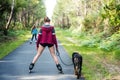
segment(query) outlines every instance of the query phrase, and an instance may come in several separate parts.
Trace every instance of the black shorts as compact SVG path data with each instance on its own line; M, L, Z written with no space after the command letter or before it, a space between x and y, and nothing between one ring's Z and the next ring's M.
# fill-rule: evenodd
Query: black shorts
M53 46L53 44L45 43L40 43L41 46L46 47L46 46L51 47Z

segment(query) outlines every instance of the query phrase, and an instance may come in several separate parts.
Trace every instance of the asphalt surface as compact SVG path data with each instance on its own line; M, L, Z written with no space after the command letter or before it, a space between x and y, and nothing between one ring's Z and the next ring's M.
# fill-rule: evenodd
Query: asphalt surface
M34 55L35 57L36 51L36 46L34 41L32 44L29 44L29 41L26 42L17 48L8 55L1 60L0 61L0 80L78 80L74 74L73 67L73 65L69 66L64 66L66 65L62 64L60 60L59 61L63 69L64 74L60 74L56 67L56 66L53 60L47 47L45 49L40 57L36 63L34 69L33 68L32 73L29 73L29 65L33 59ZM59 48L59 50L61 54L60 54L63 60L66 64L70 64L72 63L71 59L68 55L64 48L60 45L60 42L58 46ZM78 79L80 80L84 80L84 78L80 78L82 79Z

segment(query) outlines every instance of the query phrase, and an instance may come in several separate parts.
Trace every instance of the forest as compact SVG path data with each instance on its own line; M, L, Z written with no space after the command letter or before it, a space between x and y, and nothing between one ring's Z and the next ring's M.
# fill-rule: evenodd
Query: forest
M45 17L45 7L42 0L6 0L2 1L2 0L0 2L0 31L3 31L3 34L6 35L8 34L6 33L10 30L14 30L25 29L29 27L34 24L35 24L39 22L44 15Z
M120 0L57 0L57 5L55 6L53 18L54 25L62 29L59 30L58 28L58 33L60 41L62 42L68 53L72 53L74 51L78 51L82 54L84 59L83 66L83 73L86 78L86 80L115 80L113 79L119 80L120 78L119 73L120 75L120 60L119 62L120 58Z
M120 60L120 9L120 0L57 0L57 3L54 9L54 12L52 18L52 23L54 23L58 37L62 44L65 48L67 52L71 54L72 51L76 50L81 52L84 58L83 67L83 75L85 76L86 80L112 80L116 79L116 80L120 79ZM37 26L41 25L43 23L43 19L46 15L46 8L44 4L44 0L3 0L5 1L0 0L0 49L0 53L9 53L5 51L6 50L5 46L11 43L11 41L12 41L20 39L21 40L25 38L23 42L29 38L30 38L30 31L31 27L33 24L37 24ZM6 55L0 54L0 58L4 57ZM13 44L17 47L18 45L18 44ZM69 46L66 43L72 44ZM20 42L22 41L16 41L16 43ZM19 43L20 46L23 43ZM17 38L19 37L17 36L21 37L23 38ZM4 42L9 42L5 44ZM2 51L5 47L5 50Z
M84 37L84 41L81 41L81 46L91 47L95 47L101 49L105 51L109 51L109 52L117 50L116 51L115 55L119 56L120 40L120 1L118 0L65 0L67 1L62 0L58 0L54 12L53 18L55 25L60 27L60 28L69 30L71 33L72 34L76 35L82 38Z

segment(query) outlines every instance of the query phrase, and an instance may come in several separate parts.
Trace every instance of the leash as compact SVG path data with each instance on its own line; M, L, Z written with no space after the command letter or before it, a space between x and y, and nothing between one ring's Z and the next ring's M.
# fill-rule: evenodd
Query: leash
M57 49L56 51L56 54L59 58L62 63L67 66L69 66L73 65L73 63L69 64L66 64L62 59L60 55L60 53Z

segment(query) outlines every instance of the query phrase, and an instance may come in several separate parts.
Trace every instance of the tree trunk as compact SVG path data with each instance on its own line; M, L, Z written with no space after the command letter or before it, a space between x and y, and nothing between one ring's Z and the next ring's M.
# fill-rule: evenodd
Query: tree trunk
M85 12L84 10L84 16L88 15L87 14L87 2L85 1L84 5L85 3L84 8Z
M4 34L7 35L7 30L9 29L9 25L10 25L13 14L14 8L14 0L13 1L11 7L11 12L7 23L4 31Z

